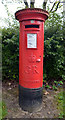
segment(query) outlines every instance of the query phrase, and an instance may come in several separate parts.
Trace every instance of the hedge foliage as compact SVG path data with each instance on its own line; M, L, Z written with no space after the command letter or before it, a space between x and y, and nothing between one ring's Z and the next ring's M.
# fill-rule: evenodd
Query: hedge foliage
M46 22L45 29L45 37L44 44L45 42L44 55L44 77L46 77L46 79L52 79L50 78L55 79L63 78L63 79L65 78L64 73L65 68L64 65L65 47L64 49L64 24L62 20L63 20L61 16L56 13L51 13L49 18Z
M62 20L62 17L56 13L50 13L50 15L48 19L45 23L44 42L44 71L43 78L46 79L56 79L63 78L64 80L64 53L65 55L64 48L64 33L63 35L64 28L64 24ZM14 79L18 80L19 76L18 74L19 74L18 68L19 64L19 27L15 26L8 28L3 28L2 31L2 51L3 55L2 53L3 69L3 81L4 79L5 78Z
M12 28L3 28L2 33L2 63L3 67L2 65L3 70L3 74L1 75L3 75L3 79L6 78L13 79L13 78L18 80L18 75L19 69L18 71L19 67L18 69L19 63L19 28L18 27L14 27Z

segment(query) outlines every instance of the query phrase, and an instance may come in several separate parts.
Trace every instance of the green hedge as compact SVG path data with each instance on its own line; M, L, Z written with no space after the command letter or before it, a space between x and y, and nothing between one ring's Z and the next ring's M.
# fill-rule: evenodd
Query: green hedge
M48 21L46 21L45 30L45 34L44 47L45 45L44 50L44 79L46 76L46 79L56 79L63 78L63 80L65 76L64 75L64 68L65 70L64 65L64 53L65 55L64 48L65 50L64 45L64 33L63 35L64 30L64 26L62 21L62 17L55 13L51 13L50 15L50 19L49 17Z
M2 61L3 75L3 79L6 78L13 79L13 78L18 80L18 76L19 70L18 71L19 63L19 28L17 27L13 27L15 28L3 28L2 31Z
M50 13L49 19L45 22L45 28L44 37L45 35L44 42L44 76L43 74L44 79L56 79L63 78L64 80L64 53L65 55L64 48L64 35L63 33L64 29L64 25L62 23L62 16L61 18L58 14L54 13ZM2 52L3 54L2 58L3 64L2 62L3 66L3 81L4 79L5 78L14 79L18 80L18 78L19 70L18 72L19 67L18 69L19 63L19 28L16 26L11 27L13 28L9 27L11 28L3 28L2 31Z

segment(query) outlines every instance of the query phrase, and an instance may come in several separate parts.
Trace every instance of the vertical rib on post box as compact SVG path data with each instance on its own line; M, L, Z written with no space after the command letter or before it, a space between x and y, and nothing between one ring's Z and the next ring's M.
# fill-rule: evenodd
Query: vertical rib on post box
M16 19L19 20L20 24L20 28L19 43L19 103L20 107L24 110L26 110L30 112L36 111L40 109L42 104L43 88L43 60L44 38L44 23L45 21L48 17L48 12L43 10L44 9L33 8L35 9L27 8L29 9L25 9L17 11L15 14Z

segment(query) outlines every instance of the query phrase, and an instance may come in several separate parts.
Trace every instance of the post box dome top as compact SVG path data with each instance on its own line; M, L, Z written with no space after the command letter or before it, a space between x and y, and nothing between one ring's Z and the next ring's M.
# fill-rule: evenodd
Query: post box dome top
M15 18L20 21L27 20L41 20L45 22L46 19L48 18L49 14L47 11L39 8L26 8L28 9L23 9L16 12L15 14Z

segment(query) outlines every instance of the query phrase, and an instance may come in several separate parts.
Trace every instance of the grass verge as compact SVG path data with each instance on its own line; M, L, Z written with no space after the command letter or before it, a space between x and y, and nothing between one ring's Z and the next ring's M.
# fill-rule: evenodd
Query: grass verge
M0 101L0 120L6 117L7 113L7 110L6 105L4 101Z
M60 112L58 117L61 118L65 118L65 90L64 89L59 92L61 93L58 93L57 98L57 108Z

